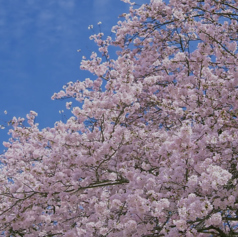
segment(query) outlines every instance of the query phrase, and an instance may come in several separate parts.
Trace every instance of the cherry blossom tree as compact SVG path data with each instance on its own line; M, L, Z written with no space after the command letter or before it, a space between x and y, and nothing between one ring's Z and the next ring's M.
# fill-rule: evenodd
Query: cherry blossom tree
M53 95L52 99L76 99L72 103L67 100L66 107L71 110L73 115L65 123L58 121L53 128L39 129L35 122L36 112L32 111L27 115L28 125L24 127L22 118L12 120L11 139L3 144L8 148L2 159L3 165L0 176L0 228L5 236L43 237L62 236L74 237L81 236L148 236L200 236L238 236L238 190L237 186L238 172L238 57L237 53L238 29L238 2L234 0L171 0L167 2L156 0L140 6L125 0L131 8L112 29L116 38L104 37L102 32L91 36L98 46L99 53L93 52L90 59L83 58L80 69L90 71L95 79L88 78L83 81L69 82L60 92ZM118 48L118 56L115 60L109 56L110 47Z

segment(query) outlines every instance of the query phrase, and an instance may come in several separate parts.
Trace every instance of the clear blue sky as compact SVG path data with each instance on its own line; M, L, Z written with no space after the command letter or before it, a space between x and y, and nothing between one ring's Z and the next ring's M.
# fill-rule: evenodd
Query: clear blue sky
M129 5L119 0L0 0L0 80L1 84L0 91L0 124L10 120L13 116L20 117L24 117L31 109L38 113L37 121L41 128L54 126L55 121L62 120L62 116L58 110L65 110L65 102L61 101L52 101L51 98L54 92L61 90L63 85L70 81L83 80L87 77L93 77L85 71L80 71L79 66L83 55L89 56L91 52L97 50L93 42L88 39L93 32L87 28L93 24L95 33L99 32L97 22L102 21L101 29L106 35L110 35L112 26L116 24L119 15L128 11ZM0 130L0 154L3 149L2 142L8 139L7 133L7 129ZM148 2L148 0L135 0L136 3L140 4ZM81 53L76 51L81 48ZM8 114L3 114L6 109Z

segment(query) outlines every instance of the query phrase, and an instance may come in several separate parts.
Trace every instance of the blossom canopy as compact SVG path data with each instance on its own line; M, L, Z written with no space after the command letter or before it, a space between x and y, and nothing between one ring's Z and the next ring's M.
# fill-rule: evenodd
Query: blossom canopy
M139 6L127 0L123 0L130 5L129 14L123 14L122 18L112 30L116 38L106 37L101 32L90 37L98 46L99 53L93 52L90 58L81 60L81 69L91 71L93 79L88 78L83 81L69 82L60 92L53 94L52 99L73 99L66 102L66 108L71 110L73 115L64 123L58 120L52 128L39 129L35 122L36 112L32 111L26 116L29 125L25 126L22 118L12 120L11 139L3 144L8 148L1 160L4 164L0 176L0 228L4 236L44 237L61 236L71 237L86 236L106 236L110 237L133 236L203 237L214 236L238 236L238 190L237 186L238 170L238 61L237 57L238 5L237 0L171 0L167 2L152 0L147 4ZM116 60L110 57L110 47L117 47L118 51Z

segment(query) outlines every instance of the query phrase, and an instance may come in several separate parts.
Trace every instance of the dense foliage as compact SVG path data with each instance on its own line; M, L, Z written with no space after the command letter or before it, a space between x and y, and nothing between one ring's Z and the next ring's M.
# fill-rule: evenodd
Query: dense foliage
M234 0L172 0L168 3L157 0L138 6L124 0L130 4L130 10L112 30L116 34L115 40L100 33L90 37L97 43L99 50L99 57L95 51L89 60L83 59L80 69L87 70L96 75L95 79L68 83L62 91L53 95L53 99L75 98L76 102L66 102L67 108L72 110L73 115L66 123L56 122L54 127L40 130L34 121L37 114L32 111L27 116L29 126L23 126L23 119L12 119L11 140L3 144L8 148L2 159L3 167L0 176L0 230L4 231L5 236L43 237L62 236L74 237L79 236L168 236L172 237L181 236L238 236L238 190L237 186L238 172L238 62L237 58L238 22L238 2ZM117 46L119 50L117 60L109 58L108 46Z

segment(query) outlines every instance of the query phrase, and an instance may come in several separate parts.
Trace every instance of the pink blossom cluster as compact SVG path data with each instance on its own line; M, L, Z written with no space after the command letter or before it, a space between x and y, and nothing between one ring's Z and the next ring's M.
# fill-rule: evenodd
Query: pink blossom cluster
M128 0L123 0L130 5L129 14L123 14L122 18L112 30L115 34L115 40L109 37L105 39L102 33L91 36L99 48L99 53L93 52L90 58L82 60L81 69L87 70L96 76L95 80L88 78L83 81L70 82L59 92L54 94L52 99L74 98L76 102L66 102L66 108L71 110L73 116L64 123L58 120L52 128L40 129L34 121L37 114L32 110L27 116L29 126L24 126L21 118L12 120L11 139L3 144L8 148L1 160L4 164L0 174L0 229L7 236L41 237L58 236L74 237L103 236L113 237L162 236L175 237L184 236L188 237L231 236L238 236L238 190L237 186L238 172L238 58L237 52L238 12L238 2L234 0L172 0L168 3L161 0L151 0L149 4L137 5ZM112 60L109 55L109 46L118 47L118 57Z

